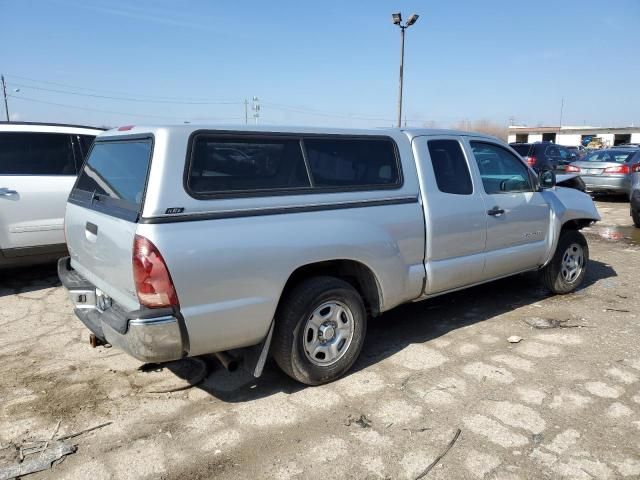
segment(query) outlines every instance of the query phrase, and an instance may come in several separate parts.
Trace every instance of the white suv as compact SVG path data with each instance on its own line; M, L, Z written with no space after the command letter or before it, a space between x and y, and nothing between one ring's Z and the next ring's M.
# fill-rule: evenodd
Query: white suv
M65 255L67 251L63 231L63 222L67 198L85 157L95 138L102 130L90 127L50 124L7 122L0 122L0 268L48 262Z

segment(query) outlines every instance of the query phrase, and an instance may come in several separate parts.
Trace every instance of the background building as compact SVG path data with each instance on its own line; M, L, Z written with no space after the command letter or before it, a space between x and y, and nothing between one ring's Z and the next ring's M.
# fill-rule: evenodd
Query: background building
M525 142L548 141L567 146L587 145L592 137L600 137L605 146L614 146L626 143L640 143L640 127L628 127L616 128L594 127L581 126L577 127L572 126L554 127L538 127L510 126L508 129L508 143Z

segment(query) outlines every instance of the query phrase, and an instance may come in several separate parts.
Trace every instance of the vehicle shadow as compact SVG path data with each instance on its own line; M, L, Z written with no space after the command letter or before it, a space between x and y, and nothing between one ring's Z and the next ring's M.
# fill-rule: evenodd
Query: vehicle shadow
M629 203L629 194L620 194L592 193L591 195L594 201L599 201L609 203Z
M361 355L347 377L389 357L415 343L427 343L454 330L487 320L517 308L532 304L552 295L541 286L536 274L525 274L482 285L421 302L403 305L369 321L367 336ZM296 382L280 371L273 360L268 361L262 377L256 379L242 369L232 373L226 371L211 357L205 357L212 370L208 377L196 387L223 401L232 403L243 402L269 396L280 392L293 393L307 387ZM581 288L570 295L583 295L585 288L597 282L617 275L612 267L596 260L591 260L587 276Z
M0 297L16 294L23 294L37 291L42 289L56 287L61 285L57 273L57 268L56 263L25 267L0 270Z

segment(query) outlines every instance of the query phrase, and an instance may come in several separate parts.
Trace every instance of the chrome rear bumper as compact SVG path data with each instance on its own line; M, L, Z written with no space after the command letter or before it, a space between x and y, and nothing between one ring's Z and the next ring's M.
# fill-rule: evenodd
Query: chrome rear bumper
M68 257L59 260L58 273L62 283L68 291L70 298L74 305L74 312L87 328L101 340L123 350L132 356L144 362L161 362L179 359L187 355L188 343L185 329L181 328L181 319L179 313L173 309L146 309L130 312L126 312L70 267Z
M183 351L179 323L178 319L172 316L159 317L142 319L138 318L130 319L127 333L122 335L103 323L103 331L105 335L105 340L112 345L125 351L139 360L146 362L160 362L174 360L183 357Z

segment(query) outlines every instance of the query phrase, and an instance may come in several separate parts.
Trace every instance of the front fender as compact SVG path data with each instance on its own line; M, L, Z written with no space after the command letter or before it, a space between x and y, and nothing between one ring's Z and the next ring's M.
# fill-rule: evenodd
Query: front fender
M556 187L553 189L544 190L540 193L550 206L550 240L544 264L545 265L553 258L562 228L569 222L578 221L585 224L599 221L601 217L591 197L587 194L575 189L562 187Z

